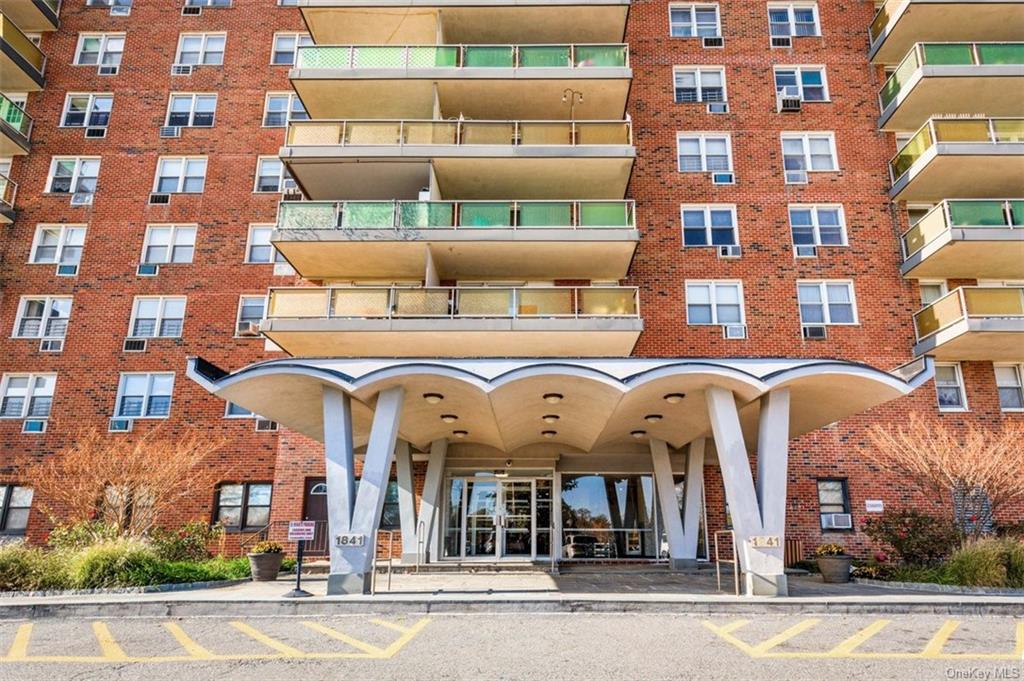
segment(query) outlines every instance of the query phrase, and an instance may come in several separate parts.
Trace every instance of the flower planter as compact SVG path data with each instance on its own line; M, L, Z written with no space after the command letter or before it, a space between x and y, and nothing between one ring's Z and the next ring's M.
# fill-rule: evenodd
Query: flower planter
M851 569L853 558L850 556L824 556L817 558L817 563L824 582L829 583L849 583L851 575Z
M284 553L247 553L251 569L252 577L253 581L272 581L276 580L280 570L284 556Z

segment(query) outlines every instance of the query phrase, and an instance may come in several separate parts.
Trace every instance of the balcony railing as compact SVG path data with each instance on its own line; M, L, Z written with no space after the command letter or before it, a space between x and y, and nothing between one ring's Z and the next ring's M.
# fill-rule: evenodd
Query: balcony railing
M905 260L951 229L1024 229L1024 199L1000 200L967 199L943 201L935 206L901 237Z
M5 206L9 209L13 209L14 207L17 190L17 184L10 180L7 176L0 174L0 208Z
M30 136L33 120L19 105L0 92L0 120L13 128L19 133L27 138Z
M1024 319L1024 286L1008 287L987 287L968 286L957 288L915 314L914 321L918 342L964 319L977 318Z
M870 25L869 30L872 46L882 36L892 17L904 0L887 0L877 11Z
M493 229L601 229L606 228L635 229L634 201L347 201L343 202L282 202L279 207L277 228L285 230L298 229L324 230L341 229L367 230L378 229L417 230L446 229L480 230Z
M893 184L896 184L927 151L936 144L943 143L994 144L1024 142L1024 118L931 118L917 132L897 153L890 162L890 173Z
M267 319L386 319L417 318L458 319L503 318L639 318L639 300L637 287L595 287L378 287L284 288L271 289Z
M0 38L9 45L41 74L43 73L46 59L41 50L7 17L0 13Z
M632 145L632 129L630 121L480 121L458 120L446 121L424 120L312 120L291 122L288 129L287 144L293 146L337 145L346 146L443 145L581 146L588 145Z
M340 46L322 45L299 47L296 63L298 69L347 69L370 68L375 69L466 68L562 68L629 67L628 45L622 44L547 44L541 45L476 45Z
M1024 43L916 43L881 89L879 95L882 111L895 99L920 68L926 65L935 66L1024 65Z

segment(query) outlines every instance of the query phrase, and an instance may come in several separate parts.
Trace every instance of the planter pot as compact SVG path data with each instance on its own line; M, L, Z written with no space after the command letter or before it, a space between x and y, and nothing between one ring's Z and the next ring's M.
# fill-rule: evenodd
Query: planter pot
M851 569L853 558L850 556L828 556L818 558L817 563L824 582L829 583L846 583L850 581Z
M253 581L272 581L276 580L284 558L284 553L258 553L260 554L248 553L248 557L251 569L252 577Z

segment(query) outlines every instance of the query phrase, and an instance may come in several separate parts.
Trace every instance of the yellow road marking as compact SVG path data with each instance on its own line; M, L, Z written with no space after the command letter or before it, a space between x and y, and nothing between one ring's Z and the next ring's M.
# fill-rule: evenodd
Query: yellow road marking
M383 652L383 656L389 658L393 656L407 643L419 633L430 621L428 618L423 618L416 623L411 627L407 628L405 633L389 645ZM380 623L383 621L377 620L370 620L374 623Z
M198 659L214 659L217 657L208 650L197 643L176 623L172 622L168 622L163 625L168 631L189 655L190 657Z
M306 653L270 637L249 625L238 621L231 621L231 626L259 642L277 651L287 657L297 657L308 656Z
M717 634L718 636L752 657L760 656L752 646L733 636L732 632L750 623L746 620L739 620L719 627L708 621L704 622L705 627Z
M11 660L21 660L26 658L33 625L32 623L26 623L19 626L12 643L7 654L6 659Z
M841 656L850 654L857 648L884 629L892 621L883 619L872 623L841 643L830 651L830 655Z
M316 622L303 621L301 624L308 628L345 643L360 650L369 655L375 657L382 657L384 651L380 648L349 636L339 631Z
M102 622L94 622L92 626L93 631L101 650L103 658L110 661L122 661L127 659L127 656L114 638L106 624Z
M947 620L929 642L922 651L921 656L927 658L935 658L942 654L943 649L951 635L959 626L960 622L956 620Z
M1016 643L1015 655L1019 656L1024 663L1024 621L1022 621L1017 623L1017 633L1016 637L1017 645Z
M799 634L816 625L821 620L815 619L808 619L795 625L753 647L757 654L763 654Z
M402 625L384 620L378 619L371 619L370 622L377 625L392 629L401 633L407 633L410 629Z

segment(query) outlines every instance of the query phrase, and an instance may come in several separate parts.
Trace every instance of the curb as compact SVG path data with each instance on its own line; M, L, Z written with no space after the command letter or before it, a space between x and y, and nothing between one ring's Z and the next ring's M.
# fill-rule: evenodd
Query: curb
M985 587L974 587L929 583L903 582L878 580L867 578L851 578L852 582L860 584L895 590L909 590L933 592L937 593L957 595L995 596L1024 596L1024 589Z
M176 592L221 588L249 582L250 578L243 579L221 580L185 583L175 583L134 587L126 587L102 589L57 590L37 591L10 591L0 592L0 605L4 598L43 597L136 594Z

